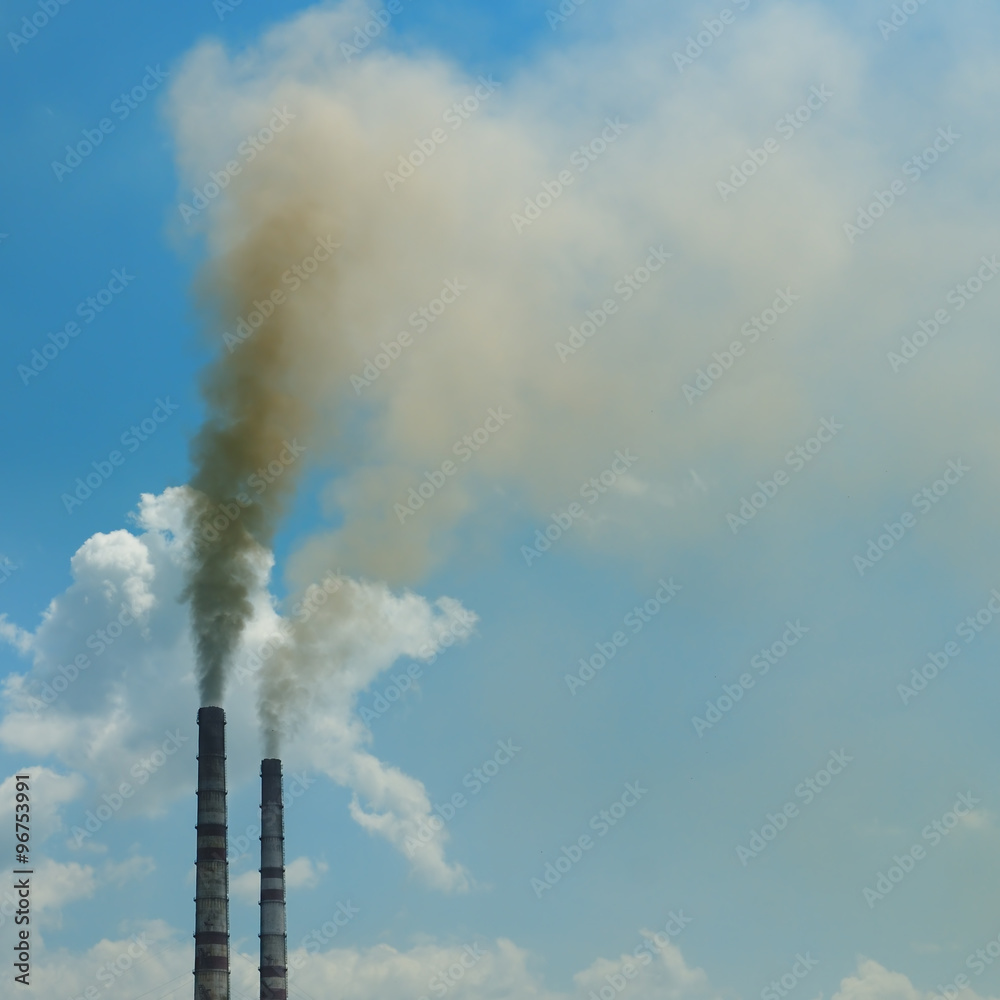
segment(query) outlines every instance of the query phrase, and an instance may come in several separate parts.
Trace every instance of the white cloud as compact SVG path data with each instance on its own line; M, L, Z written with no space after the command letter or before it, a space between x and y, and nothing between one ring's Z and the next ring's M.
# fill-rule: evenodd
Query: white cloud
M444 943L427 940L403 950L384 943L368 948L332 948L317 953L314 948L292 948L289 953L291 991L319 997L333 990L344 1000L403 1000L447 994L459 1000L586 1000L602 992L635 1000L721 1000L722 993L713 987L706 971L688 964L679 947L667 941L657 946L653 934L643 931L635 952L612 959L599 957L573 976L570 990L551 989L540 975L538 957L504 937L488 943L474 936L467 941ZM173 930L160 920L124 927L124 936L116 940L102 939L82 954L47 949L41 939L33 963L33 985L44 996L77 995L96 982L107 1000L125 1000L162 989L189 988L191 956L186 934ZM917 989L905 974L890 971L873 960L861 958L855 975L845 977L831 1000L934 1000L936 993ZM256 995L258 955L234 950L232 954L233 988L246 996ZM90 889L89 872L76 867L71 871L47 872L79 896ZM0 1000L20 995L6 978L0 982ZM983 995L970 992L972 1000Z
M313 889L318 886L323 875L328 871L329 867L327 863L323 861L313 862L310 858L303 856L292 860L286 867L286 886L289 890L304 889Z
M293 950L289 956L293 986L318 997L333 989L345 1000L403 1000L447 994L461 1000L587 1000L592 992L609 987L609 976L617 982L622 969L628 967L627 994L616 988L615 995L644 1000L717 1000L719 994L711 989L704 971L688 967L678 949L669 944L643 966L625 956L613 961L598 959L574 977L574 987L570 993L548 989L536 969L536 956L503 937L488 945L476 940L447 945L426 942L403 951L384 944L367 949L332 949L312 956L304 949ZM248 968L238 988L249 994L255 984Z
M101 846L106 826L125 816L157 816L178 796L191 794L195 773L197 694L192 670L193 654L186 607L180 602L187 545L183 491L170 489L160 496L144 496L135 520L138 533L123 530L92 536L71 559L73 583L50 603L26 647L33 661L29 671L7 677L3 692L7 709L0 721L0 739L9 752L57 760L66 774L37 764L40 836L65 831L72 848ZM324 774L355 791L351 812L361 825L403 850L405 833L430 817L430 804L421 782L378 760L368 749L372 734L354 713L358 695L404 654L425 659L440 652L452 619L463 615L465 636L476 618L445 597L433 605L414 593L394 594L384 586L343 579L333 597L303 618L297 638L307 649L286 665L307 697L293 707L306 716L286 752L286 784L297 770ZM261 756L256 699L261 674L250 671L244 683L233 681L226 701L230 787L258 779L257 762ZM245 666L281 623L264 576L254 597L256 612L236 658ZM467 883L463 869L444 860L443 834L414 860L414 868L439 888L461 888ZM137 612L119 627L109 628L124 603Z
M121 862L106 862L101 871L102 879L121 887L131 881L140 880L155 871L156 863L152 857L144 856L133 856Z
M285 878L286 890L313 889L319 885L322 877L330 868L325 861L314 862L306 856L300 856L285 865ZM251 906L259 901L260 880L258 871L248 871L230 880L230 894Z
M84 792L86 782L82 775L75 773L62 774L42 765L26 765L16 773L28 775L31 836L31 843L34 848L43 844L52 836L66 829L62 814L66 805L79 799ZM0 822L4 829L14 829L13 818L17 779L16 775L11 775L0 784Z
M42 927L51 926L60 927L62 922L62 909L71 903L92 897L99 884L93 867L75 862L62 863L49 858L44 858L35 862L31 885L32 885L31 905L37 921Z
M696 997L715 998L719 995L711 988L705 971L687 965L679 948L667 941L662 948L655 945L653 936L648 933L643 935L645 947L639 946L634 955L623 955L617 960L598 959L589 967L573 976L579 994L587 997L609 987L619 993L627 986L629 998L636 1000L685 1000Z
M260 897L259 893L260 881L259 872L255 870L245 872L236 877L230 877L230 895L249 905L257 904Z
M8 621L6 614L0 614L0 638L7 642L16 649L19 653L27 653L30 649L30 644L31 640L30 633Z
M32 962L31 990L41 997L75 997L83 995L90 989L104 1000L128 1000L149 994L160 997L163 986L185 987L190 993L192 955L186 936L173 931L163 921L147 921L124 929L123 936L116 939L103 938L82 954L62 949L37 952ZM6 976L0 982L0 998L14 1000L25 993L24 988Z
M457 1000L587 1000L590 990L607 985L606 976L614 976L623 963L600 960L574 977L575 986L569 993L548 989L537 971L536 957L505 938L487 944L475 939L451 944L424 942L403 951L382 943L367 949L332 949L312 955L307 949L292 949L289 954L291 993L321 997L334 992L344 1000L413 1000L422 996L440 996L443 987ZM96 983L106 1000L126 1000L170 987L190 990L191 948L182 935L158 920L127 928L127 936L114 940L103 939L83 954L71 954L65 950L36 954L32 983L43 996L74 996ZM654 959L639 977L630 980L628 996L641 1000L716 1000L701 970L688 968L679 952L670 945L666 956ZM243 995L255 996L258 989L257 954L232 952L232 986ZM6 979L0 982L1 999L18 996Z
M907 977L901 973L891 972L873 960L863 959L859 961L857 975L846 977L841 981L840 988L831 1000L929 1000L931 993L923 993L915 988Z

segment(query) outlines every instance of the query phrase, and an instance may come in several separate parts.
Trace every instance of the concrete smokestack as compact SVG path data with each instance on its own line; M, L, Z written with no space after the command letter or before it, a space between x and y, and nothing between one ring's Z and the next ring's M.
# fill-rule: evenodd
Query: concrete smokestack
M225 754L225 713L220 707L202 707L198 713L199 739L198 762L195 959L195 1000L230 1000L227 821Z
M261 761L261 838L260 902L260 1000L287 1000L287 958L284 860L284 844L281 760L272 758Z

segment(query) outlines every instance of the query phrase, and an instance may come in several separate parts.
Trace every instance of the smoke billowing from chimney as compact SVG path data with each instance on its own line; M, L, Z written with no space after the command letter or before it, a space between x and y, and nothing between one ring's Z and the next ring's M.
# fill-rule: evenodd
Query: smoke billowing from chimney
M264 758L261 763L261 838L260 901L260 1000L287 1000L287 950L285 900L284 845L281 760Z
M195 1000L229 1000L229 931L225 735L225 714L220 707L202 707L198 713L199 739L198 760L195 949Z
M237 245L217 255L201 279L203 298L224 329L236 326L234 317L248 317L249 337L230 340L202 379L202 393L209 412L191 447L195 470L189 484L194 490L189 516L194 542L185 596L190 602L197 653L202 704L220 704L231 656L253 611L250 595L260 576L261 557L270 546L277 522L294 487L302 462L285 460L296 438L306 431L310 409L290 375L299 345L292 329L294 309L271 306L269 316L258 306L283 287L282 276L314 243L294 206L283 205L260 218L246 208L247 224ZM280 476L267 473L278 462Z
M364 5L359 1L310 10L236 55L209 41L192 53L172 84L171 108L181 165L192 184L230 158L242 139L281 113L290 121L199 216L212 262L202 286L218 316L212 331L229 334L276 290L286 297L247 337L222 349L204 387L210 415L195 444L195 557L188 583L204 700L219 701L229 662L248 620L261 548L269 545L298 468L291 468L228 524L219 504L235 507L249 477L294 436L338 462L321 502L330 525L298 545L285 566L291 604L334 568L351 578L411 586L453 552L474 559L502 536L512 511L545 517L578 494L581 483L612 475L614 486L602 490L592 539L613 551L634 544L652 564L672 540L716 536L715 513L692 484L692 469L726 484L759 467L767 445L806 410L795 395L770 391L782 379L779 363L726 402L688 412L683 397L664 399L661 373L695 370L708 332L760 309L756 299L776 268L791 285L831 262L827 238L743 278L706 320L702 306L720 271L753 260L760 229L748 226L739 243L705 230L701 213L677 202L647 154L691 114L670 99L621 129L598 166L526 228L519 214L547 177L556 177L579 142L607 133L606 119L579 110L554 119L535 98L556 86L548 76L506 82L427 162L398 181L395 172L413 145L414 122L429 122L479 85L439 59L374 51L345 63L341 49ZM276 715L287 718L315 673L308 648L296 640L285 657L271 656L260 673ZM616 316L569 358L555 348L611 295ZM631 107L636 94L619 86L622 68L612 61L591 81L600 106ZM333 238L343 247L295 289L283 276L309 254L317 240ZM211 515L226 529L217 541L202 543L196 526ZM607 470L623 447L639 461L620 477ZM323 661L328 674L349 660L339 649ZM673 181L701 166L678 156ZM747 417L745 401L756 393L767 402ZM475 514L478 530L459 537L458 527ZM803 205L818 201L811 189L800 193ZM338 601L344 616L357 608Z

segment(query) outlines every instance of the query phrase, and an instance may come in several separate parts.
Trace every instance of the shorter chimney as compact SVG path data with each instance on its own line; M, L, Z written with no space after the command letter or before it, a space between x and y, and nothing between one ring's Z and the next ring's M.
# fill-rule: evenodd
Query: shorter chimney
M282 772L280 759L263 759L261 765L261 838L260 904L260 1000L287 1000L287 955L285 899Z

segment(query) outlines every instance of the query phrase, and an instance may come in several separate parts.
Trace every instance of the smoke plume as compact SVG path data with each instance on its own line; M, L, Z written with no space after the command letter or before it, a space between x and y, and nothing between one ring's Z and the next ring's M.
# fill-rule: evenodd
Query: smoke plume
M804 496L857 496L874 480L922 481L957 428L928 416L919 401L947 376L980 389L985 375L959 351L900 379L887 377L883 348L938 299L915 305L897 292L916 274L941 275L942 291L963 276L949 247L967 247L970 268L989 245L979 212L904 199L855 246L843 225L951 111L914 104L907 132L886 143L884 111L862 100L868 54L819 6L778 4L751 8L717 48L682 75L669 55L691 30L657 7L637 2L603 34L570 43L504 75L469 74L428 53L393 54L379 40L352 52L370 15L361 0L305 11L235 56L210 41L196 48L174 78L170 107L188 199L231 162L241 168L191 225L205 233L213 263L207 285L228 333L322 237L342 245L254 334L221 359L208 383L209 421L196 446L201 513L215 513L288 435L298 434L331 475L319 498L327 525L295 548L284 571L294 600L333 568L353 579L412 586L447 559L518 558L575 502L584 512L558 542L560 558L592 546L622 556L654 579L682 552L726 553L734 539L725 517L831 417L849 427L886 426L900 445L856 456L832 447L799 478L787 519L815 517ZM218 697L225 664L247 616L246 588L258 548L268 545L298 468L253 501L218 543L201 549L190 586L207 698ZM737 193L723 199L717 184L821 84L832 97ZM264 670L268 727L275 727L316 673L298 633ZM250 159L237 151L279 117L289 123ZM357 614L344 592L325 614ZM976 171L954 152L948 169ZM327 663L349 669L349 652Z
M235 334L204 377L202 389L209 416L191 445L195 471L189 483L194 492L189 515L194 539L193 561L185 594L190 603L197 653L202 705L221 705L226 671L253 608L249 596L260 575L260 556L270 546L278 519L293 489L301 463L295 460L299 440L308 428L310 408L292 383L292 357L297 345L287 313L272 305L271 314L258 323L260 296L266 301L271 290L281 288L281 277L294 253L304 256L301 234L304 227L294 207L285 207L253 222L240 242L211 265L203 283L218 305L233 315L252 318L251 333L238 341Z

